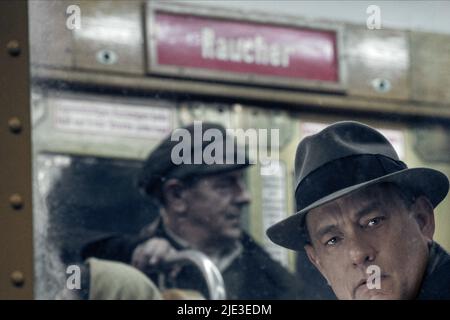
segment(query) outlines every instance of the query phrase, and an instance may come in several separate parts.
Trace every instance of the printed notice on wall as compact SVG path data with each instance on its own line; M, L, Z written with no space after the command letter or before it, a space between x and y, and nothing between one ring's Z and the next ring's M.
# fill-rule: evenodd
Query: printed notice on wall
M138 138L161 139L167 136L171 132L172 128L173 111L171 107L151 106L138 106L131 104L124 104L112 102L104 102L89 100L67 99L55 99L53 102L55 107L53 115L53 119L54 127L60 130L72 132L119 136L123 137Z
M287 214L286 199L286 168L285 164L279 161L271 161L270 164L261 166L261 172L262 205L262 218L263 230L267 230L269 227L285 218ZM288 252L283 248L271 242L266 235L264 238L264 246L271 256L285 266L288 266Z

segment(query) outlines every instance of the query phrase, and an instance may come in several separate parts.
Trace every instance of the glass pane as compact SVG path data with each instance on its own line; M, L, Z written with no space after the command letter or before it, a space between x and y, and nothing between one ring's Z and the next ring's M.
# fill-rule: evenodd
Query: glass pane
M448 30L432 30L428 33L417 32L410 25L393 25L374 31L365 24L367 5L286 1L184 1L183 5L150 1L29 1L32 89L34 238L35 252L35 298L40 299L141 299L191 297L241 299L335 299L336 295L303 250L293 251L272 242L266 234L268 228L299 210L295 156L300 141L335 122L349 120L365 123L380 131L392 145L401 160L411 167L435 168L450 177L450 120L448 88L450 62L444 54L434 56L430 52L446 52L449 46ZM210 126L231 142L240 141L253 164L239 163L232 155L231 166L213 161L225 160L229 145L205 152L206 146L218 133L203 134ZM434 240L450 250L450 201L447 197L435 210L436 224ZM188 149L176 154L174 132L189 135ZM411 14L423 11L420 5L407 9ZM113 285L105 285L111 276L119 276ZM399 3L388 11L398 16ZM413 29L411 36L403 29Z

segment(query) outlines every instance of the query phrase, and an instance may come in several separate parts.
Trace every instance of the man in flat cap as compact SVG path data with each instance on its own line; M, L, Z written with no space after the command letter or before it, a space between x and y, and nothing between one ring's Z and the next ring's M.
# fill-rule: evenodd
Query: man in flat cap
M244 182L244 172L250 163L245 154L245 149L234 144L227 144L233 139L222 126L210 123L197 123L176 130L153 151L145 161L139 183L141 190L157 201L160 207L160 217L152 224L143 228L141 234L134 236L111 236L93 242L84 247L82 254L84 258L93 256L105 259L119 260L133 265L147 274L156 281L155 270L159 264L175 256L180 250L189 249L199 250L210 258L222 273L224 280L228 299L272 299L295 298L296 287L294 277L274 260L241 229L240 220L243 208L251 201ZM190 138L183 141L182 137Z
M309 259L329 283L338 299L450 299L450 255L433 240L435 225L433 209L448 195L449 179L439 171L426 168L408 168L398 157L393 147L383 135L369 126L356 122L346 121L333 124L316 134L305 138L298 145L295 162L296 189L295 195L298 212L268 229L267 233L272 242L296 251L306 250Z

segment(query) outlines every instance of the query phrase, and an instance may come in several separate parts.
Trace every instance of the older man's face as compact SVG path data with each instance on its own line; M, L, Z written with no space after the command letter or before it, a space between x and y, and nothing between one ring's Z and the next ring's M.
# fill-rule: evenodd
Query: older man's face
M208 233L210 240L238 240L241 234L241 216L243 207L250 203L250 196L247 190L244 180L244 169L230 172L223 173L202 178L188 191L189 205L188 213L190 222L195 224L204 231Z
M312 210L307 214L307 224L312 244L305 246L310 259L328 281L339 299L412 299L417 295L426 266L428 254L427 244L432 238L434 230L433 210L427 199L421 196L409 209L400 196L397 188L391 185L375 185L344 197ZM372 281L373 269L367 269L372 265L378 266L381 272L379 289L372 287L377 283Z

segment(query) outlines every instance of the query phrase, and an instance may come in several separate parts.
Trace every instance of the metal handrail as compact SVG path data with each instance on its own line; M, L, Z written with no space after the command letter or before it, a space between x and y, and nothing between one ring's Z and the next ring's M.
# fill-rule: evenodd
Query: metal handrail
M166 266L178 265L182 266L191 264L198 268L206 282L210 301L211 300L222 300L226 299L226 292L224 283L223 278L221 273L215 264L206 255L199 251L193 250L183 250L185 251L180 251L174 256L170 258L165 262Z

